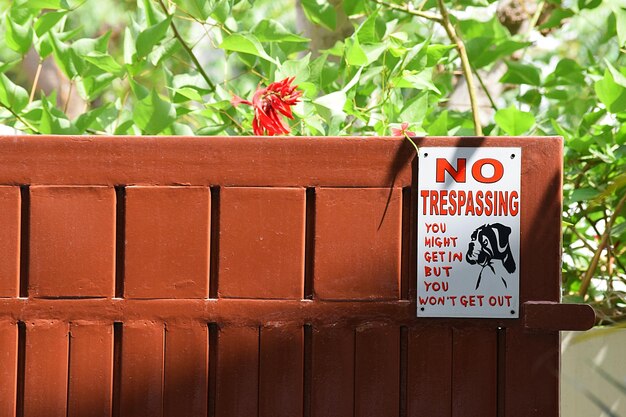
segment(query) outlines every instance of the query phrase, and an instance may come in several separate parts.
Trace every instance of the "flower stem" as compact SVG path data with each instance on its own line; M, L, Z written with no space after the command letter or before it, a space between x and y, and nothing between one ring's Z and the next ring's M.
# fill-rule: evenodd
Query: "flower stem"
M612 215L606 224L599 244L595 252L588 268L582 280L579 292L579 294L582 298L586 295L592 278L598 265L601 254L606 245L609 238L612 227L626 202L626 192L618 202Z
M29 105L34 99L34 98L38 84L43 64L43 60L41 59L40 59L38 64L33 82L33 83L29 97Z
M482 136L482 126L480 121L476 89L473 78L473 74L470 62L463 42L456 32L455 28L451 23L448 11L443 0L437 0L440 16L435 14L409 8L409 5L403 6L388 3L382 0L372 0L373 2L391 9L436 22L442 25L451 42L455 45L461 60L463 74L466 80L473 119L475 135Z
M158 0L160 5L162 9L166 15L172 17L170 21L170 27L171 27L175 37L181 45L188 55L193 62L197 70L201 75L208 85L210 90L213 92L215 92L216 87L213 81L209 77L205 71L190 47L189 47L180 34L174 22L173 18L174 16L169 15L167 8L162 0Z
M405 7L398 5L386 2L382 0L371 0L378 4L386 7L392 9L396 10L401 11L408 14L423 18L443 24L442 18L435 14L409 8L408 3Z
M451 23L448 11L443 0L438 0L438 5L441 15L441 20L440 22L447 34L451 42L455 44L461 60L463 74L466 80L474 124L475 136L483 136L482 129L480 120L477 99L476 89L473 78L472 70L464 43L459 36L458 36L454 27Z
M1 106L8 110L15 118L17 120L23 124L29 129L36 134L41 134L41 132L24 119L12 109L11 108L0 103L0 107Z

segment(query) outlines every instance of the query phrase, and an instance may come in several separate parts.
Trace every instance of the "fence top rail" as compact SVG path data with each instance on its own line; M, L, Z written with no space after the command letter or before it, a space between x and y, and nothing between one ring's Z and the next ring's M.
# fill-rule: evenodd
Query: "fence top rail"
M324 187L402 187L411 185L414 175L415 150L405 138L397 137L260 137L106 136L0 136L0 185L186 185ZM560 137L426 137L413 139L418 146L513 147L529 148L540 147L539 154L558 150L563 145Z

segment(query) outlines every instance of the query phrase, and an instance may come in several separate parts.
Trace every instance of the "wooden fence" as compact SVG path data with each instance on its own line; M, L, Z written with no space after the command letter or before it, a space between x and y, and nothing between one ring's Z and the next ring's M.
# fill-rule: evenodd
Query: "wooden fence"
M403 138L0 137L0 417L152 417L217 416L221 417L424 416L428 417L557 416L559 384L559 329L583 329L593 324L593 314L583 306L559 305L562 145L559 138L417 138L418 146L514 146L523 148L522 178L520 294L522 311L519 319L416 319L416 240L417 162L413 148Z

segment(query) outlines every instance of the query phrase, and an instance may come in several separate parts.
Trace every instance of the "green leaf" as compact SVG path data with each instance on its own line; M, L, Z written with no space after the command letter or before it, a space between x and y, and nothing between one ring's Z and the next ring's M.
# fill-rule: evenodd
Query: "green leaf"
M359 38L356 37L352 38L346 39L345 50L345 60L348 65L357 66L363 66L368 64L368 59L366 54L359 43L358 39Z
M425 116L428 110L428 93L424 93L419 95L406 103L399 116L401 122L407 122L421 126Z
M82 58L106 72L119 76L123 73L123 69L121 65L117 63L111 55L98 52L92 52Z
M443 57L449 53L449 51L455 49L455 45L433 44L427 46L426 53L427 59L427 63L426 65L430 67L435 65L439 63Z
M159 45L155 48L149 56L150 62L156 67L160 66L160 63L169 58L177 51L181 48L180 44L176 38L170 38Z
M362 67L357 70L355 74L350 81L346 84L344 86L340 91L347 92L359 82L363 69Z
M501 58L509 56L516 51L531 45L533 44L530 42L524 42L508 39L496 41L491 38L476 38L466 43L466 47L469 59L473 67L477 69L482 68L493 63Z
M138 100L142 100L149 96L151 91L147 89L147 88L140 84L132 78L128 78L132 92Z
M626 46L626 8L624 8L620 2L614 1L609 1L605 3L607 3L611 8L615 17L616 21L616 26L618 39L620 47Z
M198 102L204 102L203 98L195 88L189 87L184 87L180 88L171 88L172 91L176 94L178 94L190 100L192 100Z
M559 27L562 25L562 21L574 15L574 11L570 9L557 8L557 9L552 11L548 20L537 28L541 30L550 29L557 27Z
M131 65L135 62L133 58L136 54L135 40L134 39L130 28L126 27L124 31L123 51L124 63L130 65Z
M223 50L250 54L257 56L275 64L279 64L275 59L268 55L261 44L255 36L251 34L233 33L225 38L219 47Z
M585 187L587 188L582 188L574 189L567 200L566 205L576 203L582 201L589 201L594 199L601 193L595 188L591 188Z
M594 83L594 89L599 99L611 113L618 113L626 110L626 88L617 83L616 83L610 70L606 70L603 78Z
M157 92L153 89L150 94L136 103L133 112L133 120L137 126L139 126L145 134L152 135L160 133L173 123L176 119L176 111L170 102L162 100Z
M260 42L308 42L310 39L294 34L289 31L279 23L272 20L264 19L259 22L252 30L252 32Z
M441 91L436 87L432 81L432 68L428 68L418 73L414 73L410 71L404 71L402 76L393 80L396 87L403 88L414 88L420 90L429 90L441 95Z
M53 32L48 32L49 39L54 53L55 61L62 71L69 79L73 79L77 75L77 71L75 67L74 61L72 58L72 52L71 48L57 38Z
M224 24L229 17L231 17L231 11L232 9L231 4L232 0L216 0L214 9L211 15L219 22Z
M171 16L168 16L166 19L144 30L138 35L135 43L136 49L136 55L138 59L140 59L148 55L156 45L162 41L166 34L170 24Z
M71 135L79 133L78 129L72 125L65 114L51 105L46 97L41 97L42 111L39 126L39 132L46 134L58 134Z
M151 0L143 0L141 5L145 14L145 19L147 26L154 26L164 19L163 14L155 9L154 4Z
M321 115L328 121L333 117L346 117L343 109L347 100L346 92L339 90L341 91L336 91L318 98L313 101Z
M532 65L528 65L513 61L506 62L508 69L508 71L501 77L500 82L512 84L525 84L535 86L539 86L541 83L541 79L539 69Z
M113 113L117 116L118 112L114 107L113 103L107 103L87 112L79 115L74 124L78 130L82 133L91 128L95 125L101 124L98 120L106 113ZM117 117L113 118L114 121Z
M563 58L557 65L554 71L546 77L545 84L546 87L561 85L585 85L585 79L582 67L575 61L568 58Z
M76 77L76 82L77 90L81 96L86 101L92 101L102 94L105 89L110 88L111 84L116 77L115 75L108 73L102 73L94 76L80 77Z
M605 62L613 78L614 82L620 85L621 86L626 88L626 77L623 72L622 72L618 71L609 61L605 59ZM625 69L623 68L622 67L622 71Z
M57 12L52 12L46 13L38 18L34 26L35 32L39 38L45 33L54 27L67 13L67 11L59 11Z
M53 9L55 10L59 9L63 9L68 10L70 8L66 0L28 0L28 7L32 9Z
M578 0L577 4L579 9L579 10L586 9L592 9L598 7L601 3L602 5L602 0Z
M359 41L364 44L372 44L381 42L383 36L384 36L386 28L384 22L378 18L378 13L372 13L359 27L356 31L357 36Z
M313 23L325 27L333 32L336 27L336 11L330 2L326 0L301 0L301 4L306 17Z
M498 110L495 114L494 118L496 123L507 135L514 136L518 136L530 130L535 123L535 117L529 112L520 111L512 105L507 108Z
M4 107L9 108L16 113L20 112L25 108L28 103L29 96L26 90L20 86L15 84L4 74L0 74L0 104Z
M308 80L310 76L309 63L310 58L311 54L309 53L304 57L297 60L289 60L282 63L279 67L276 72L275 79L278 80L283 79L287 77L295 77L293 84L299 84Z
M21 54L25 54L30 49L33 38L33 31L30 19L26 21L23 25L18 24L8 13L5 17L5 28L6 26L5 39L6 45L13 50Z
M215 7L216 0L174 0L175 3L179 5L193 16L202 20L205 21L210 17Z
M364 0L344 0L341 2L345 13L348 16L354 15L356 14L365 12L366 10L365 3L367 2Z
M427 129L428 135L433 136L444 136L448 135L448 129L447 124L448 120L447 115L448 117L448 110L444 110Z
M17 64L21 62L21 59L16 59L18 60L15 60L7 62L0 61L0 73L4 73L11 68Z

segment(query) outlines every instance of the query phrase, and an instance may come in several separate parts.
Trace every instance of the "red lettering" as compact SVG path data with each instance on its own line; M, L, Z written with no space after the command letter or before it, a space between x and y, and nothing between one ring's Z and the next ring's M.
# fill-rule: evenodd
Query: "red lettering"
M503 176L504 172L504 168L501 162L495 159L491 158L484 158L477 161L472 167L472 175L475 180L482 183L494 183L500 180ZM489 177L484 176L482 172L482 168L486 165L491 165L494 170L493 174Z
M446 159L442 158L437 158L436 163L436 182L441 183L445 182L445 173L447 172L455 182L460 183L466 183L466 158L457 158L457 168L455 169Z

